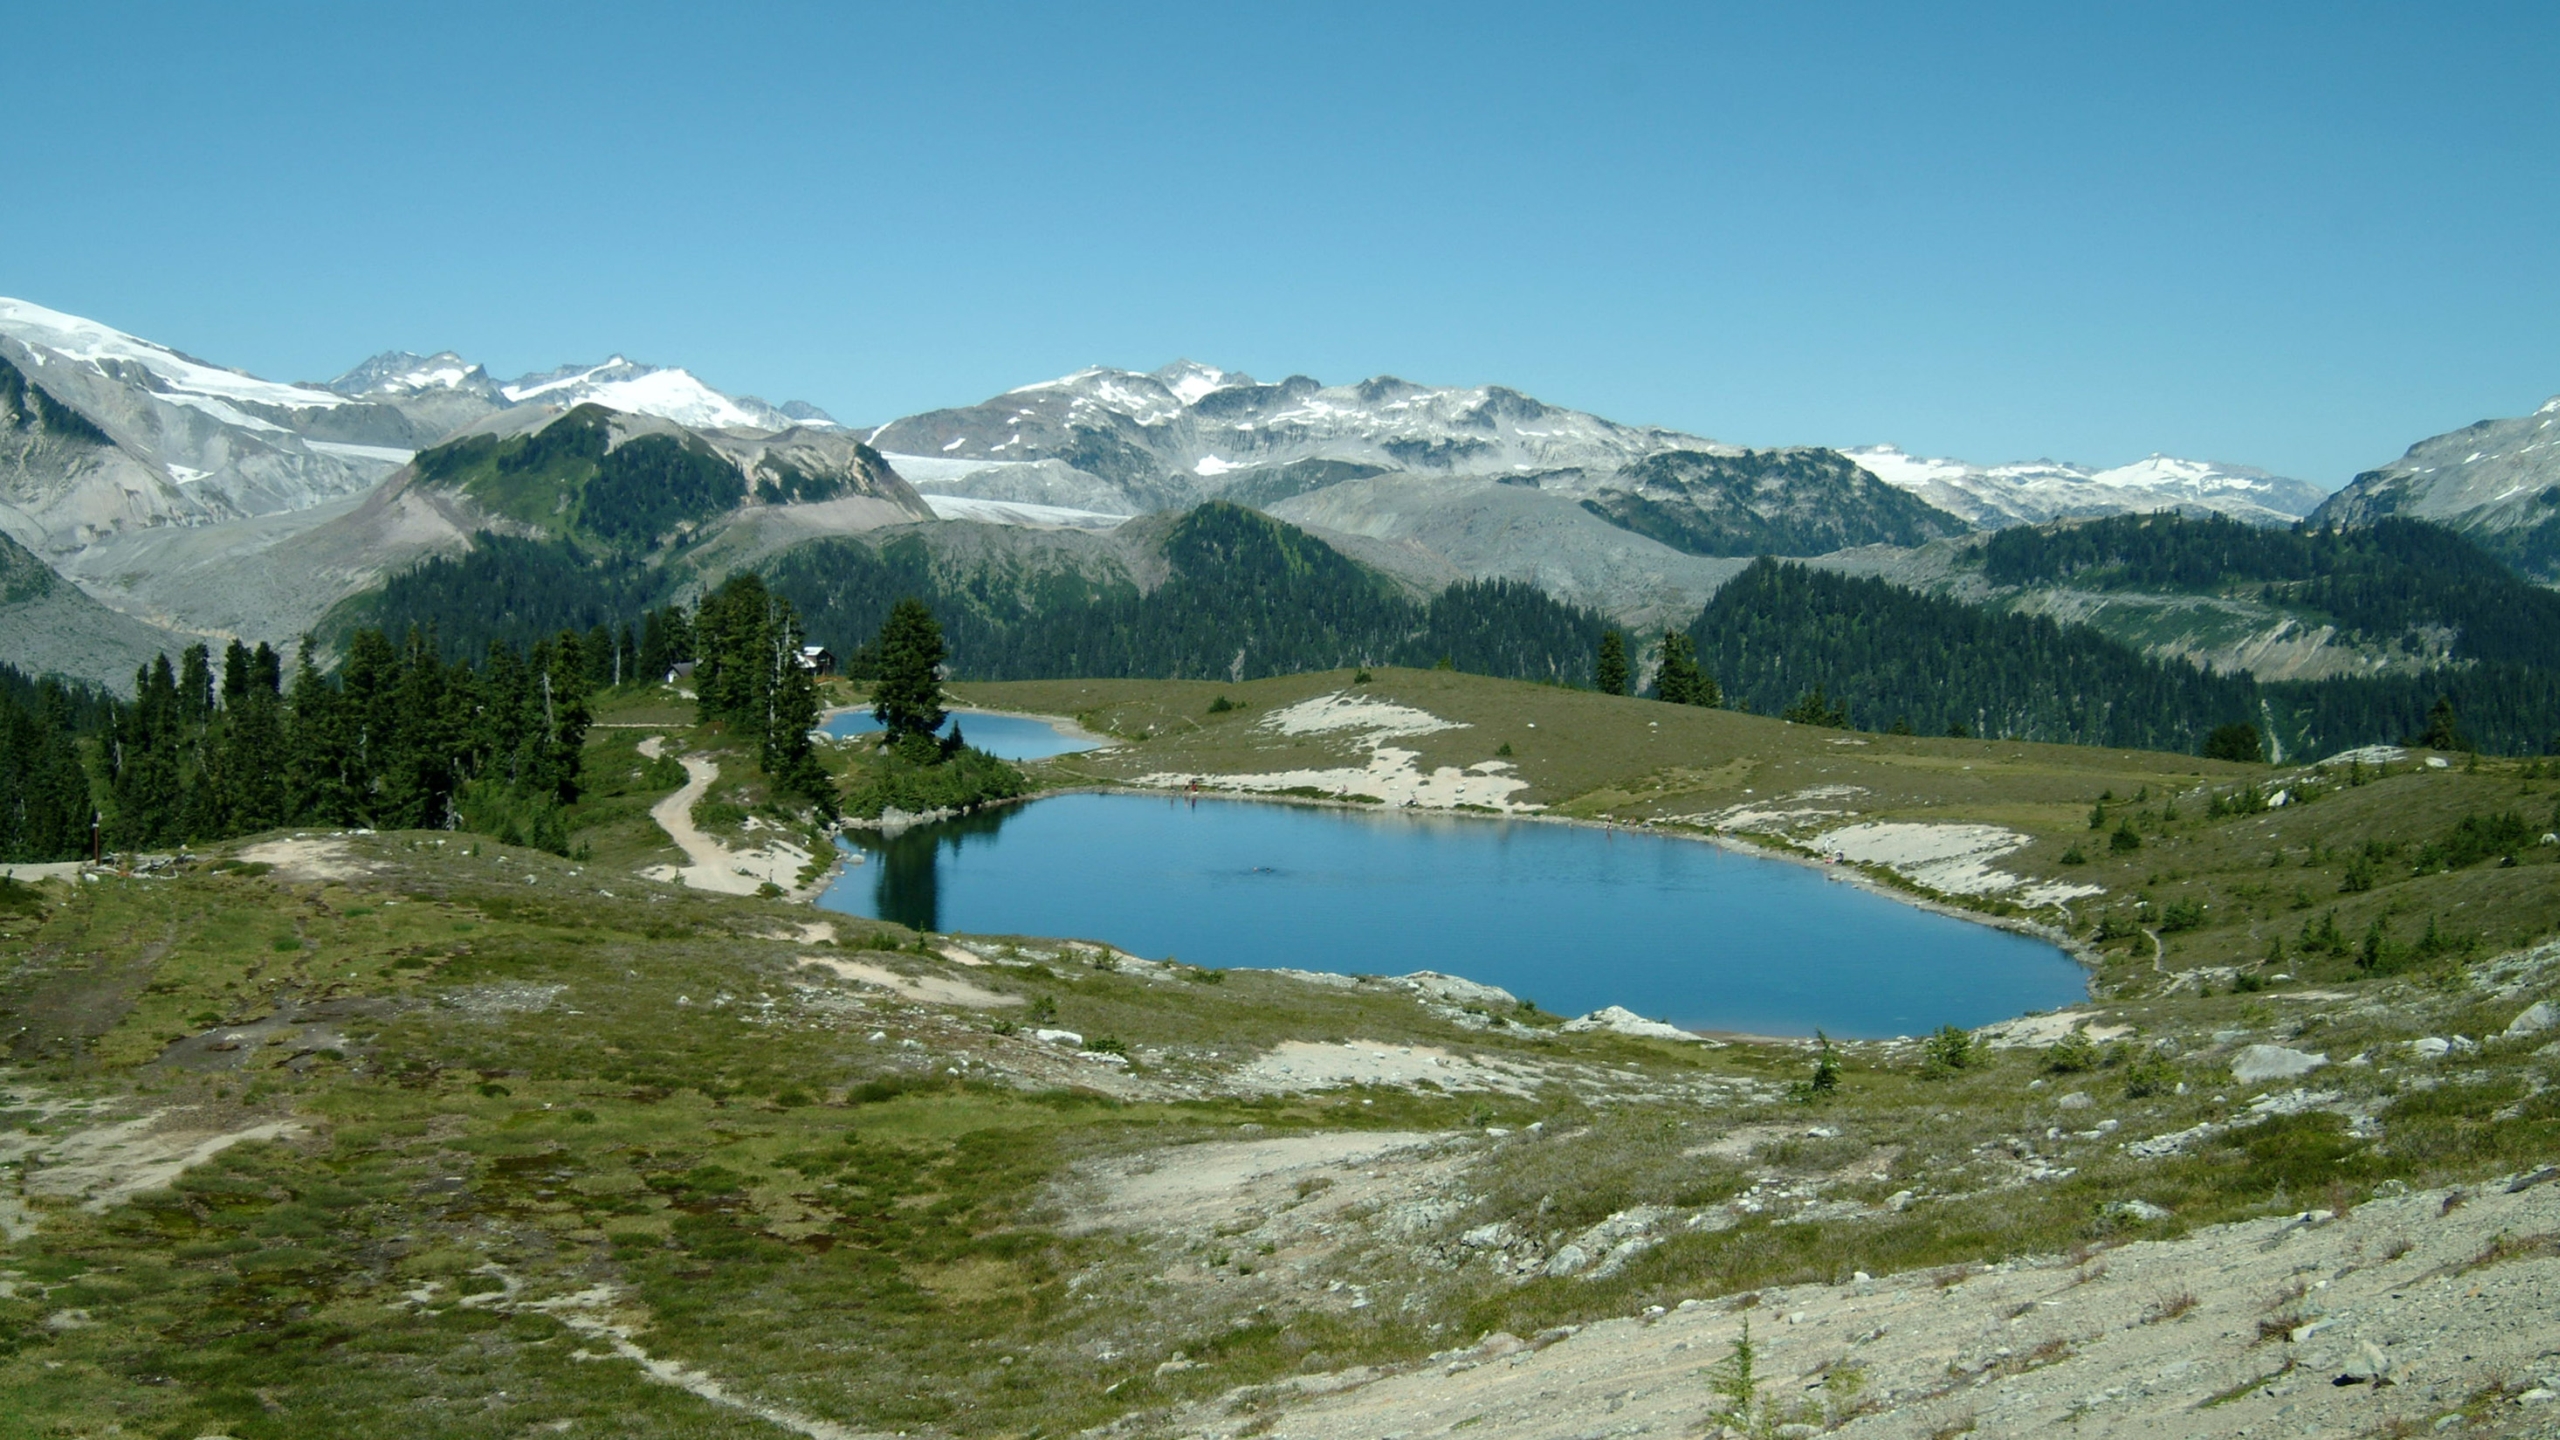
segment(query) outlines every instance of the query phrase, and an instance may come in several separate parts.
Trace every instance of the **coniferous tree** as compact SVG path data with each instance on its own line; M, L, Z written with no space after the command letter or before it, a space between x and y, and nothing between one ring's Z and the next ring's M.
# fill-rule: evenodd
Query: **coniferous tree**
M1721 692L1713 677L1706 675L1698 665L1693 642L1685 633L1675 630L1665 633L1658 689L1659 696L1664 702L1717 708L1721 706Z
M2428 711L2424 728L2411 743L2414 747L2448 751L2466 750L2470 747L2461 730L2456 709L2450 696L2440 696Z
M908 598L895 603L876 641L880 676L873 689L873 714L894 743L933 735L947 715L941 704L940 667L947 654L941 628L931 611L919 600Z
M1629 678L1629 667L1623 635L1615 628L1605 631L1601 638L1594 673L1596 687L1604 694L1623 695L1627 693Z

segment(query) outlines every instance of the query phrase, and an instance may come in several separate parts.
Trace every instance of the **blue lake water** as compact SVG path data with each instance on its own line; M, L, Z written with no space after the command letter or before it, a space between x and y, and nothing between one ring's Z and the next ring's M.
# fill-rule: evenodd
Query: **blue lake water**
M1731 852L1699 841L1534 822L1127 794L1066 795L881 837L856 831L866 863L848 867L819 902L831 909L938 930L1103 940L1139 955L1218 967L1283 967L1379 975L1432 969L1497 985L1568 1016L1613 1004L1696 1029L1871 1038L1983 1023L2086 998L2084 971L2053 945L1891 901L1808 867Z
M953 712L939 732L947 734L953 725L959 725L966 743L1003 759L1019 761L1040 759L1094 748L1096 742L1069 736L1046 722L1030 716ZM866 708L835 714L822 725L824 733L841 737L879 732L883 728Z

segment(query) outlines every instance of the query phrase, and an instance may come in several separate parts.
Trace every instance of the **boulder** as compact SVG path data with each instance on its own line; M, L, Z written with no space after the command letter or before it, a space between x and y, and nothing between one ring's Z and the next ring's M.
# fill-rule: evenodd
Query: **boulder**
M2253 1044L2240 1049L2233 1058L2231 1068L2235 1082L2249 1084L2298 1077L2329 1063L2325 1054L2301 1051L2269 1044Z
M1560 1029L1572 1032L1606 1031L1634 1036L1693 1041L1703 1038L1678 1027L1645 1018L1620 1006L1610 1006L1566 1022Z
M2113 1202L2105 1207L2106 1213L2112 1216L2148 1223L2170 1218L2173 1212L2167 1208L2136 1198Z
M2560 1011L2547 1001L2539 1001L2528 1007L2514 1018L2503 1032L2509 1037L2522 1037L2541 1033L2560 1025Z

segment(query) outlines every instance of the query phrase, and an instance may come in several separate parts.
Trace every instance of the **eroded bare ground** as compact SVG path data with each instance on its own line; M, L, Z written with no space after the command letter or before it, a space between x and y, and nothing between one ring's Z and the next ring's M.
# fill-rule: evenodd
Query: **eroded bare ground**
M1766 1291L1523 1338L1499 1334L1402 1373L1347 1372L1222 1398L1171 1419L1174 1430L1208 1436L1264 1434L1301 1440L1366 1440L1382 1436L1691 1436L1722 1431L1856 1436L2207 1436L2385 1434L2436 1431L2560 1434L2560 1331L2550 1306L2560 1291L2560 1187L2547 1170L2472 1189L2398 1194L2337 1217L2324 1210L2218 1227L2178 1241L2130 1244L2078 1259L2056 1256ZM1731 1359L1747 1328L1755 1354L1754 1405L1745 1415Z

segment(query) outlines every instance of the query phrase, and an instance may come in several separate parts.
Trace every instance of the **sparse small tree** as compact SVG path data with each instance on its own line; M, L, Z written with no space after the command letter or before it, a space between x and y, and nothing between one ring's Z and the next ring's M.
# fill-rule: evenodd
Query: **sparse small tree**
M1629 667L1624 638L1618 630L1610 629L1604 633L1600 641L1594 673L1596 686L1603 694L1622 695L1628 693Z
M1713 707L1721 706L1720 688L1713 678L1704 674L1697 661L1694 644L1686 633L1674 630L1664 634L1660 674L1657 683L1659 698L1668 703Z
M1975 1063L1976 1053L1973 1039L1969 1032L1952 1024L1942 1026L1924 1041L1924 1069L1929 1075L1942 1076L1970 1068Z
M1818 1028L1816 1061L1812 1075L1808 1083L1811 1091L1816 1094L1828 1094L1836 1091L1839 1086L1839 1068L1832 1045L1823 1031Z
M2247 763L2263 763L2264 751L2259 731L2254 726L2243 723L2221 725L2211 731L2204 743L2202 754L2205 759Z
M2411 743L2414 747L2443 751L2468 750L2470 746L2460 727L2455 707L2449 696L2440 696L2428 712L2424 729Z

